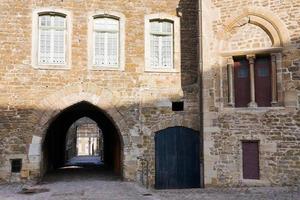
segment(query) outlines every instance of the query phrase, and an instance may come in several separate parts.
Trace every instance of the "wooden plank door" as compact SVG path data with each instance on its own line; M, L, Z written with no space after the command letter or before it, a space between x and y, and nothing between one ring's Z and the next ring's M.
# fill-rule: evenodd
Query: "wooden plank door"
M243 154L242 152L243 160L243 178L246 179L259 179L259 142L257 141L243 141L242 144L242 148Z
M198 132L182 127L172 127L174 128L169 128L156 133L155 140L155 159L156 163L155 184L155 189L169 189L192 188L196 188L200 187L200 145L199 136Z
M272 89L271 84L272 86L271 77L271 60L270 56L266 56L264 57L257 57L255 61L255 93L256 101L259 107L267 107L271 106L272 96Z
M234 59L234 79L235 107L247 107L251 99L250 94L250 77L249 64L248 60L244 57L239 57Z

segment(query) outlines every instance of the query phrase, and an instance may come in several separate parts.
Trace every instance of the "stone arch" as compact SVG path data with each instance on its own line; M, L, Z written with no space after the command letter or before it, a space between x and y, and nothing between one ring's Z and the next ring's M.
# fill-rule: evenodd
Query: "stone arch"
M113 92L107 89L103 89L96 87L94 84L89 83L85 84L79 84L69 85L58 91L42 99L35 104L37 108L33 115L37 122L34 130L32 142L33 145L39 145L39 153L31 156L28 151L28 157L31 164L34 165L40 177L42 175L46 172L46 170L43 165L43 157L42 146L44 143L48 130L50 126L57 116L67 108L83 102L90 104L95 107L99 108L112 122L117 130L120 139L121 145L121 164L124 166L121 166L121 172L122 176L125 176L125 171L126 160L124 150L130 146L130 141L131 141L127 124L122 115L117 108L119 102L114 96Z
M124 141L128 141L128 139L124 139L124 137L128 137L128 128L126 122L121 114L116 107L118 103L114 97L113 92L107 89L98 89L95 85L91 84L82 84L80 85L71 85L64 88L44 98L37 103L37 110L34 114L36 119L39 119L36 127L34 133L34 135L38 136L44 139L45 133L52 119L58 114L66 108L81 102L87 102L99 108L105 112L109 117L111 117L123 138L121 139ZM129 143L126 142L122 145L127 146Z
M257 26L264 30L268 35L272 41L273 44L272 47L283 47L289 44L290 40L289 37L289 33L286 27L282 22L280 18L273 14L270 10L260 7L248 7L234 14L233 17L228 20L224 23L224 27L220 31L223 42L230 37L233 30L243 24L243 19L247 18L248 22L246 22Z
M184 120L185 119L181 116L175 116L175 118L171 119L167 119L163 122L159 123L157 123L151 127L143 127L143 132L147 135L149 135L154 136L158 131L173 127L177 127L179 126L184 127L195 130L195 131L199 131L199 129L198 124L192 124L188 122L190 121Z

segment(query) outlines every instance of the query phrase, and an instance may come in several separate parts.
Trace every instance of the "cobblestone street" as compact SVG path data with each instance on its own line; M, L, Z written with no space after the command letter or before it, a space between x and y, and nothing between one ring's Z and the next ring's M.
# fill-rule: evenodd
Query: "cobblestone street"
M223 199L227 200L234 199L243 200L250 199L261 200L265 199L280 200L296 200L300 199L300 192L299 188L286 187L262 188L241 188L219 189L200 189L178 190L147 190L134 183L120 181L117 177L107 173L101 175L92 172L86 173L77 173L73 174L62 171L48 177L41 183L32 188L43 189L47 191L28 194L19 194L19 193L25 185L18 184L0 185L0 199L3 200L97 200L178 200L198 200L196 199L215 200Z

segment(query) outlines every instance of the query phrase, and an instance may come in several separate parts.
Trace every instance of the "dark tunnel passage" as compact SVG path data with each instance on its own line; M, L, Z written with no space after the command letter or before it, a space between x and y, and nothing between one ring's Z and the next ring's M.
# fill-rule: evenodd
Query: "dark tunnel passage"
M48 129L43 145L43 166L42 166L44 173L51 172L66 166L66 144L67 134L68 130L73 123L77 120L83 117L87 117L91 119L96 122L103 135L103 167L107 170L111 171L116 175L121 176L121 168L122 164L121 151L121 141L119 133L116 127L113 122L102 110L95 106L87 102L81 102L67 108L63 111L53 120Z

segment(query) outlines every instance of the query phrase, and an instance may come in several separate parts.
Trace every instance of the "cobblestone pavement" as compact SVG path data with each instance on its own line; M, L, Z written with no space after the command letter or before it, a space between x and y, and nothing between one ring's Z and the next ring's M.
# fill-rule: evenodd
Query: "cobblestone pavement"
M242 200L247 200L251 199L260 200L300 200L300 189L295 187L251 188L209 189L172 190L147 190L134 183L123 182L116 177L110 174L102 175L96 174L89 172L89 175L80 173L70 176L70 173L60 172L48 177L44 182L34 186L34 188L41 189L48 189L49 191L40 193L26 194L18 194L26 185L18 184L12 184L0 185L0 200L199 200L229 200L233 199Z
M158 195L160 200L219 200L300 200L300 193L299 188L285 187L265 187L255 188L234 188L212 189L202 189L180 190L173 190L159 191L155 191L156 195Z

